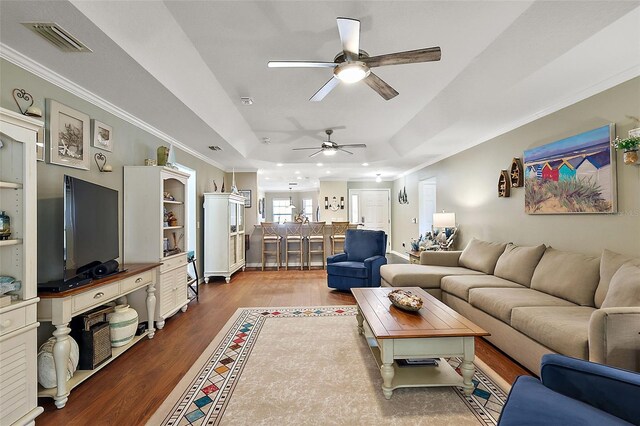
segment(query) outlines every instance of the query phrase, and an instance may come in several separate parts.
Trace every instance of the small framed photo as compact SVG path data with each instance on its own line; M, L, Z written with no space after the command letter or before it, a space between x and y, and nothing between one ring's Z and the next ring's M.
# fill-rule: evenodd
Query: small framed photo
M252 204L251 203L251 190L241 190L237 191L244 197L245 197L245 208L251 208Z
M47 118L49 146L49 162L53 164L86 170L90 170L90 119L88 115L80 112L50 99L46 99L47 113Z
M112 139L113 135L113 131L112 127L105 124L97 120L93 119L91 120L92 134L92 146L107 151L111 152L113 147L113 143Z
M37 161L41 161L44 162L45 160L45 144L44 131L44 127L43 127L38 130L37 134L36 147L36 157Z

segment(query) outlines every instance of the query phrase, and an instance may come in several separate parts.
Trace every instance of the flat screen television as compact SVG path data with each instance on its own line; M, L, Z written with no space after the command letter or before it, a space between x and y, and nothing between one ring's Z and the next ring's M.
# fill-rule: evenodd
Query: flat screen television
M64 175L64 267L63 278L65 282L83 277L95 266L114 260L119 257L118 191L73 177Z

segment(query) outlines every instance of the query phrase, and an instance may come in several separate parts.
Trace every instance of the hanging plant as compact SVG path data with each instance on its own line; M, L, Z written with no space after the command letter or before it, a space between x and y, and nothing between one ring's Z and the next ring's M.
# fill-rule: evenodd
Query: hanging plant
M623 150L624 153L623 158L625 164L635 164L638 160L638 151L640 144L640 137L636 136L623 139L617 138L613 141L613 145L616 150Z

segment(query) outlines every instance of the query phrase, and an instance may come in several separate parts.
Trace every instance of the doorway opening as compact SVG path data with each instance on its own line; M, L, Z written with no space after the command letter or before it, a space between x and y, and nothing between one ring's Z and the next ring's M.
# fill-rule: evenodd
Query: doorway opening
M419 234L424 236L427 232L431 232L433 228L433 215L436 211L436 189L437 185L436 178L432 177L419 182L419 222L418 220L419 227Z

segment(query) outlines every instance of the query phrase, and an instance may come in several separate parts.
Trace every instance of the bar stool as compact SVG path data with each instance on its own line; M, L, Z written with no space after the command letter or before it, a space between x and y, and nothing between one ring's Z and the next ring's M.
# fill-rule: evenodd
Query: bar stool
M326 257L325 244L325 240L324 231L326 222L309 222L309 235L306 236L307 242L308 269L311 270L311 258L312 254L322 254L322 265L324 270L325 268ZM312 245L316 245L315 250Z
M294 253L299 255L300 261L300 269L303 270L304 259L303 254L303 246L302 223L287 223L285 226L285 269L288 270L289 256L290 253Z
M264 271L265 265L266 255L272 254L276 256L276 267L279 271L280 263L280 254L281 240L283 238L279 235L277 225L276 223L268 222L264 222L261 224L262 234L262 271ZM269 244L276 245L275 250L267 250Z
M349 225L348 221L344 222L332 222L332 228L330 237L331 241L331 253L332 255L336 253L335 249L336 243L341 243L343 246L343 252L344 250L344 243L345 239L346 231Z

